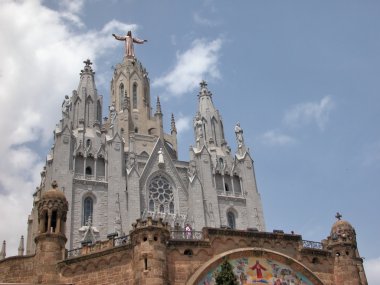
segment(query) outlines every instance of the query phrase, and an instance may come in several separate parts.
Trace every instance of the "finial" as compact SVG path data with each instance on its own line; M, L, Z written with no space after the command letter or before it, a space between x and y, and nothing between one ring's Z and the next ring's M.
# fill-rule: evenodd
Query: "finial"
M19 256L23 256L24 254L24 239L23 234L20 239L20 241L18 249L18 254Z
M212 97L212 93L208 90L206 81L204 80L203 79L200 83L200 91L198 97L207 96Z
M159 97L157 97L156 109L156 113L162 113L161 110L161 106Z
M337 212L335 217L336 217L337 220L341 220L342 216L339 212Z
M176 125L175 122L174 115L172 112L171 117L171 131L172 133L175 132L177 133Z
M0 260L5 258L6 256L6 242L4 239L0 253Z
M58 186L58 182L57 184L56 180L54 180L51 185L53 189L56 189Z
M91 59L88 59L82 62L85 63L86 66L89 66L93 64L90 60Z

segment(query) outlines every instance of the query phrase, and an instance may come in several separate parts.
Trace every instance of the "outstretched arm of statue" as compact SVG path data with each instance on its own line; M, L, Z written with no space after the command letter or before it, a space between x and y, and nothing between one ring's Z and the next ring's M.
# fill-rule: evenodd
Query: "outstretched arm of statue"
M119 36L115 34L112 34L113 37L118 40L122 41L126 40L126 37L124 36Z
M142 40L137 38L133 38L133 42L135 43L142 44L145 42L147 42L147 40Z

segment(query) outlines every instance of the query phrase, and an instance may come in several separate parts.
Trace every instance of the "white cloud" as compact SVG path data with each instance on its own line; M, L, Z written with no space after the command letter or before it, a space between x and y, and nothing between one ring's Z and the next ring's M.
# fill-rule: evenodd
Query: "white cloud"
M193 42L191 48L181 54L177 54L177 63L173 70L164 76L154 80L153 85L155 87L164 87L168 93L166 96L180 96L196 87L205 76L209 76L215 79L220 77L220 73L218 67L219 53L222 46L222 39L217 39L210 42L203 39L198 39Z
M325 127L329 120L330 113L334 107L334 102L330 96L326 96L319 102L310 102L299 104L293 107L293 108L286 112L283 120L286 125L292 127L298 127L310 124L311 123L316 123L320 130L324 130Z
M193 16L193 18L194 22L200 25L211 27L214 27L219 25L219 22L203 17L198 13L194 13Z
M66 21L68 12L77 17L76 26L80 21L79 14L83 6L84 1L65 1L61 6L59 11L52 10L42 5L41 0L15 1L2 0L0 4L0 31L1 35L0 56L2 63L0 67L0 112L1 116L0 125L0 132L2 136L0 143L0 208L1 221L0 226L0 241L7 240L8 256L16 254L19 237L26 234L27 218L32 206L32 194L39 183L39 173L43 166L45 155L41 158L32 145L44 144L44 148L51 137L54 124L58 122L61 116L60 107L65 94L70 94L71 90L75 89L79 81L78 73L83 67L82 61L88 58L95 60L98 56L115 47L120 47L120 42L114 40L110 31L124 33L128 30L137 30L137 25L123 23L116 21L109 22L99 31L72 32L72 21Z
M59 2L60 10L60 14L61 18L65 19L71 22L79 27L83 27L84 25L83 23L78 15L81 11L84 5L85 0L62 0Z
M273 146L281 146L294 144L296 141L295 139L291 137L276 130L270 130L259 136L259 140L264 144L270 145Z
M380 257L376 258L370 259L366 259L364 262L364 266L368 284L375 285L380 285Z
M191 117L187 116L182 116L184 115L180 114L178 119L176 121L176 127L179 134L189 130L190 128L191 130L191 124L192 120Z

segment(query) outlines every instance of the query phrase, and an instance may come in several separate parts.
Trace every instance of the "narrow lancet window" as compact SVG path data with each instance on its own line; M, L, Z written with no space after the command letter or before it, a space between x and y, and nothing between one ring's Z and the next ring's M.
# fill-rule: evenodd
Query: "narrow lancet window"
M137 109L137 85L135 82L133 85L133 99L132 103L133 109Z

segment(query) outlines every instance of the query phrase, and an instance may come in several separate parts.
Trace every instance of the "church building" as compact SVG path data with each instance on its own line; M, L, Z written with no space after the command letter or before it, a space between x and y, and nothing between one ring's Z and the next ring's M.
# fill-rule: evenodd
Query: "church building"
M25 254L23 238L20 243L19 256L5 257L5 242L0 253L0 283L59 284L214 284L224 259L231 263L237 284L270 284L363 285L367 283L363 267L363 261L358 252L355 229L339 215L328 237L320 242L304 241L300 235L281 231L267 232L264 217L260 194L257 188L253 160L244 140L243 130L238 122L233 130L224 129L222 116L216 106L222 103L204 80L200 82L199 93L193 95L199 106L194 112L193 124L194 140L190 150L190 161L181 161L178 157L177 132L175 119L172 113L169 134L164 131L163 116L159 97L152 108L149 73L133 53L126 52L122 62L115 66L110 86L110 107L103 117L103 98L98 94L91 60L86 60L80 74L78 87L62 103L62 117L54 131L54 141L46 159L46 164L41 173L41 182L33 196L33 207L29 216ZM235 132L236 142L227 142L224 132ZM113 35L120 40L129 38Z

